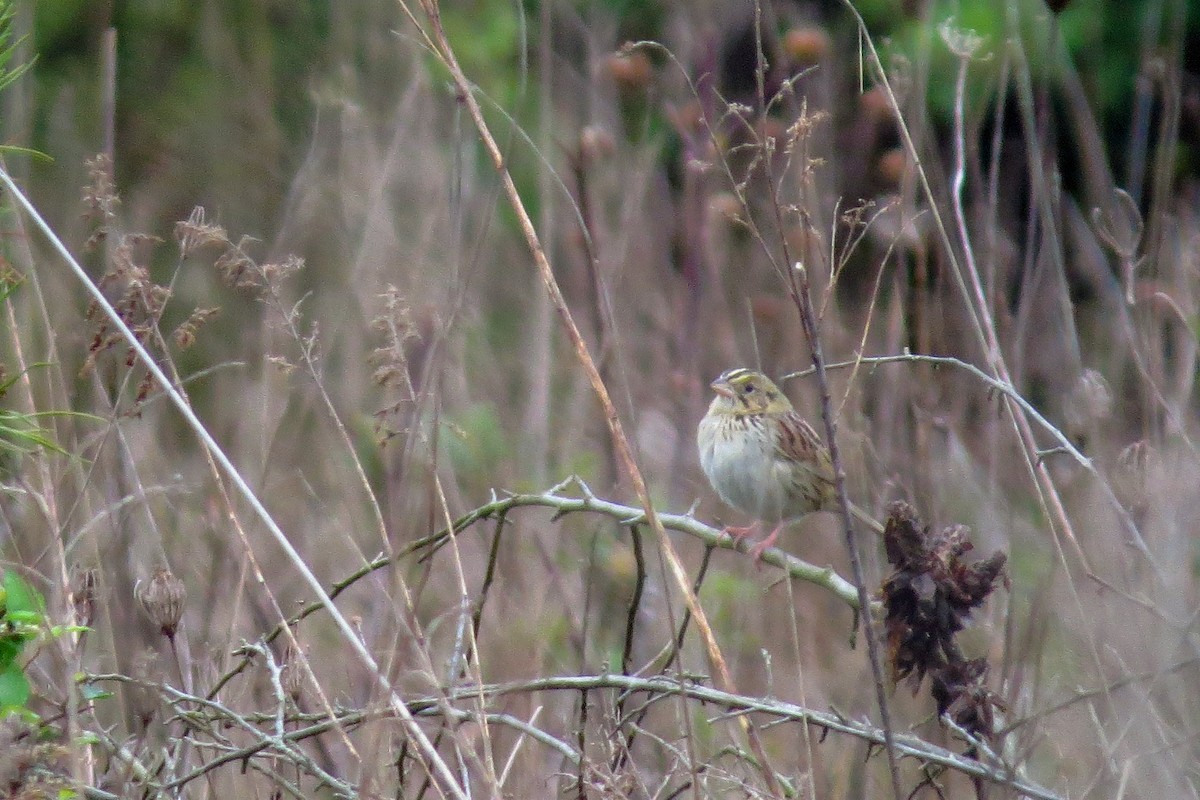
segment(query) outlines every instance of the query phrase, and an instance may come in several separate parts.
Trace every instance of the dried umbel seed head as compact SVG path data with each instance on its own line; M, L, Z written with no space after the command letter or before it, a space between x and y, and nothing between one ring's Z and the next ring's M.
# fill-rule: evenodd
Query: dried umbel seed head
M289 640L285 646L281 660L281 684L284 691L293 702L298 702L304 685L305 671L304 665L300 661L295 645Z
M160 630L163 635L169 638L173 638L182 615L186 599L185 585L168 569L160 567L149 581L139 580L134 588L135 598L147 616Z
M1152 490L1162 480L1161 461L1157 451L1152 445L1143 439L1126 446L1120 453L1111 471L1111 483L1118 500L1130 511L1142 511L1148 507Z
M1006 555L1000 551L983 560L968 562L963 558L973 547L967 527L957 524L936 531L919 519L913 506L897 500L889 506L884 537L888 561L896 568L884 581L881 594L886 611L885 626L892 677L895 682L911 677L915 694L926 674L963 660L954 637L966 627L972 610L982 605L998 584L1007 586Z
M631 49L626 49L609 54L605 61L605 68L616 84L623 91L634 91L644 89L650 82L653 77L653 65L648 55L641 50Z
M131 676L136 680L127 686L131 709L142 730L146 729L159 711L160 703L158 693L151 687L163 679L157 653L151 648L146 648L134 656L131 667Z
M946 664L931 671L931 693L936 701L939 716L945 714L967 732L986 741L990 741L995 733L996 710L1004 711L1007 707L996 693L987 688L986 683L989 667L985 659L981 658ZM966 751L967 756L975 757L976 753L973 746Z
M616 144L612 134L602 127L597 125L588 125L581 130L579 138L579 151L581 159L586 163L594 163L612 155L616 149Z
M889 187L898 187L910 169L911 163L906 152L903 147L893 147L880 154L875 163L876 175L880 181Z
M1078 436L1088 431L1094 423L1108 416L1112 408L1113 401L1112 393L1106 380L1097 370L1084 369L1076 381L1065 401L1063 409L1067 432L1073 436Z
M86 568L76 565L71 572L69 589L70 593L70 599L75 615L76 624L88 627L92 625L95 607L95 592L97 573L94 568Z
M797 65L809 65L817 63L826 57L831 50L832 44L829 36L823 28L813 27L798 27L788 30L783 39L783 49Z

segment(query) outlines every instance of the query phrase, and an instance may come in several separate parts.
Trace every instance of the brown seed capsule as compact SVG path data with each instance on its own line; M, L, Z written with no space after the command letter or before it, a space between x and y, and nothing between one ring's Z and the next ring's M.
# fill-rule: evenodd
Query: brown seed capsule
M910 166L908 156L902 147L896 147L887 150L880 154L875 163L876 173L880 181L890 188L894 188L899 186Z
M828 55L832 46L829 35L822 28L812 27L797 27L788 30L783 39L783 49L797 65L805 66L817 63Z
M579 140L579 154L584 163L590 164L611 156L615 151L616 145L612 134L599 125L588 125L581 130Z
M173 638L182 615L186 598L184 583L167 568L159 568L149 581L138 580L134 588L135 598L147 616L160 630L163 635L169 638Z
M636 91L644 89L653 78L653 65L649 57L640 50L629 50L609 54L605 61L605 68L621 91Z
M1143 513L1149 506L1154 488L1159 485L1162 478L1162 465L1160 456L1152 444L1144 440L1140 440L1125 447L1118 456L1110 476L1112 487L1118 499L1124 507L1134 512Z
M74 609L76 625L90 627L94 618L95 602L95 593L97 574L95 568L84 568L77 565L72 569L70 580L70 601Z
M294 702L298 702L304 685L305 674L304 667L299 660L297 650L290 639L284 647L281 663L282 668L281 677L281 684L285 693Z
M1065 398L1063 411L1067 433L1072 436L1081 436L1090 430L1094 424L1108 416L1112 409L1113 401L1111 389L1102 374L1095 370L1089 368L1083 370Z

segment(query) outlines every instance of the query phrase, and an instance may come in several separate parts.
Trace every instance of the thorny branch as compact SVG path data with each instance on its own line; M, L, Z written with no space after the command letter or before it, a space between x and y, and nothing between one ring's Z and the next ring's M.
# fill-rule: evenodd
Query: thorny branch
M782 700L729 693L709 686L695 676L663 676L645 677L611 674L549 677L531 680L444 689L444 699L452 702L496 701L506 696L539 692L614 690L626 697L632 694L648 695L647 701L682 697L717 708L720 716L753 713L767 717L771 723L804 723L823 731L854 737L876 747L884 743L883 731L875 726L835 713L815 710ZM238 764L258 756L284 759L321 778L346 797L358 796L350 786L322 773L298 748L299 743L339 726L349 729L370 721L391 718L394 713L385 703L366 708L340 710L336 720L322 719L323 715L289 714L288 722L303 726L284 732L271 732L278 720L274 709L255 714L239 714L225 706L162 684L142 682L120 674L93 674L85 677L88 684L122 683L139 685L159 691L170 704L193 709L180 716L201 734L230 725L251 732L255 741L240 747L210 742L219 755L190 773L156 790L174 790L225 764ZM968 758L911 735L896 734L894 742L899 756L920 761L924 766L954 770L972 778L983 780L1039 800L1062 800L1060 795L1023 777L1020 770L1004 763L995 755L985 751L986 762ZM506 714L487 713L488 722L514 728L578 765L584 756L564 738ZM436 718L444 712L443 698L424 697L407 701L408 712L417 719ZM475 719L475 711L453 709L456 720Z

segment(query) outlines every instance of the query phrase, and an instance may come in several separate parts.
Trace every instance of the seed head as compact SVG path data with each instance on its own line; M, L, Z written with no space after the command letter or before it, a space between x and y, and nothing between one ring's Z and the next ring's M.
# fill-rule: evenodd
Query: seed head
M304 667L299 658L296 649L290 639L285 646L281 660L282 669L281 684L284 691L293 702L298 702L304 685L305 677Z
M183 582L179 579L167 568L159 568L149 581L138 581L134 589L135 598L148 618L158 627L163 635L169 638L173 638L182 615L186 599L186 592Z
M70 593L70 601L74 609L76 624L87 627L91 626L94 618L97 571L93 568L86 568L76 565L71 572L69 589Z

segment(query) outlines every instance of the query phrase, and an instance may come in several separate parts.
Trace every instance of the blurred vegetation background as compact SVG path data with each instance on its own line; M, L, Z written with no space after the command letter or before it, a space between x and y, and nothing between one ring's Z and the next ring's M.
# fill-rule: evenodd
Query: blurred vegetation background
M1197 795L1197 481L1197 192L1200 173L1200 6L1194 2L830 0L643 2L636 0L461 0L440 6L446 34L471 80L663 510L744 525L712 495L698 468L693 435L717 373L744 364L781 377L811 364L776 256L785 241L813 275L828 359L913 352L989 365L953 273L969 252L1015 388L1096 467L1089 471L1041 427L1036 440L1065 510L1039 486L996 393L964 371L911 361L830 373L853 499L876 512L904 497L933 525L967 524L981 553L1007 552L1012 586L979 611L966 647L993 665L989 684L1008 707L1003 755L1064 797L1185 797ZM15 1L16 58L33 66L0 95L0 144L36 149L50 158L4 153L5 165L70 249L182 380L195 409L326 587L381 553L405 554L337 599L399 688L424 694L447 682L464 598L449 550L405 549L503 491L539 492L577 474L601 497L633 501L593 394L568 345L463 104L402 2L238 0ZM127 766L172 751L167 772L192 763L162 695L120 682L86 714L72 703L80 670L180 683L203 695L235 662L231 650L268 632L314 597L239 500L228 501L192 434L100 319L44 239L6 197L0 219L0 265L25 278L7 299L3 352L12 409L92 413L42 421L68 455L13 456L4 461L0 553L47 597L50 616L66 617L89 585L92 633L48 647L31 666L38 713L105 736L47 757L52 769L122 797L156 782ZM594 673L649 661L670 639L682 607L652 554L645 587L631 531L607 518L520 510L501 528L481 521L458 537L466 598L483 609L477 660L483 681ZM837 597L679 538L742 690L865 718L875 712L867 659L848 645L853 615ZM495 706L569 740L585 729L588 772L505 731L489 742L499 760L517 746L509 796L674 797L694 774L652 736L638 738L628 763L613 756L617 714L603 701L582 720L578 698L523 692ZM794 725L767 736L776 765L820 797L890 797L882 761L853 739L809 742ZM373 795L422 796L398 729L379 722L306 742L319 765ZM320 612L295 626L314 672L300 707L365 706L380 697ZM689 737L712 772L712 797L762 791L742 756L725 751L737 728L697 711ZM137 610L133 585L168 566L187 588L180 657ZM834 518L815 514L784 535L783 549L848 575L848 560ZM897 727L962 752L925 695L895 691ZM197 796L275 790L277 776L223 768L188 786ZM270 674L259 667L223 686L230 707L270 709ZM946 248L930 212L952 218L959 144L965 241L954 224ZM868 65L869 49L849 6L859 12L896 93L900 117ZM816 384L801 377L784 386L819 431ZM181 253L195 206L224 233ZM960 90L953 44L964 29L980 36ZM682 725L674 708L638 723L667 738ZM688 634L684 665L707 673L703 650ZM881 552L866 563L872 589L888 570ZM905 130L930 181L932 199L922 191ZM321 781L292 775L304 796ZM958 775L946 796L972 790Z

